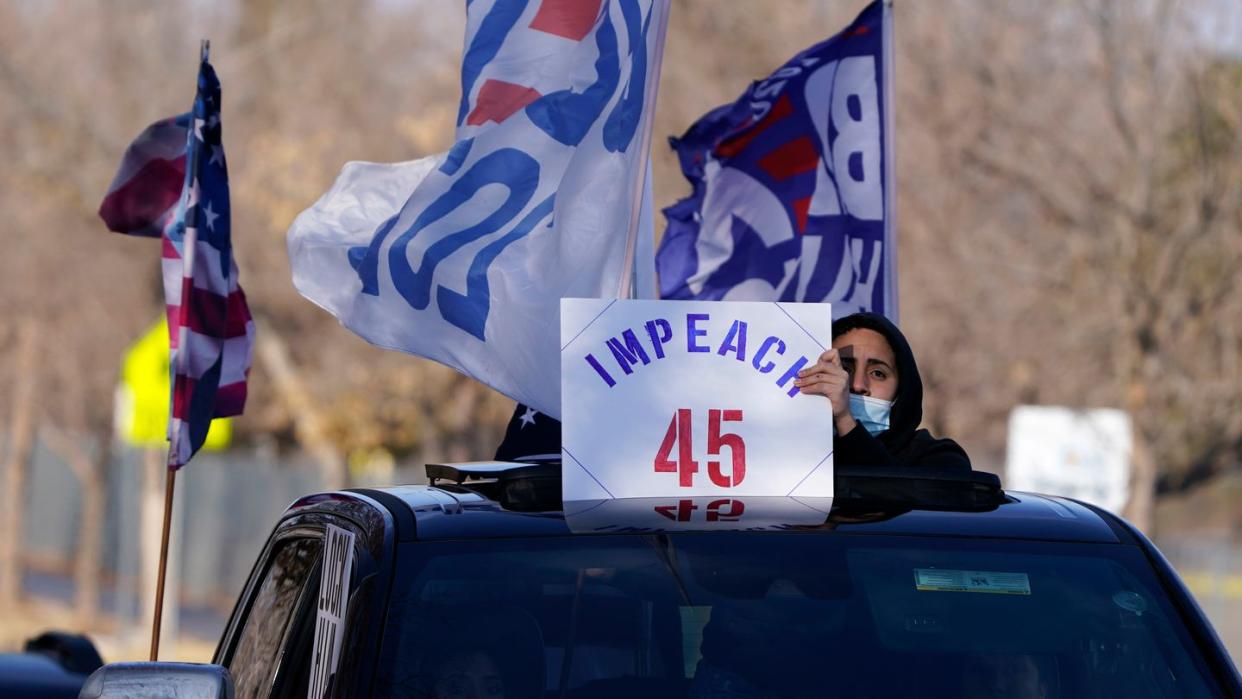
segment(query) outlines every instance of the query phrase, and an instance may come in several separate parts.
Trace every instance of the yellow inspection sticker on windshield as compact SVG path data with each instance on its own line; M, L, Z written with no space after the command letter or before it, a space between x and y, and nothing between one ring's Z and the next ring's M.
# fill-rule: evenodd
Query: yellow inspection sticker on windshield
M925 591L972 592L1013 595L1031 595L1029 576L1024 573L999 572L941 569L921 569L915 569L916 590Z

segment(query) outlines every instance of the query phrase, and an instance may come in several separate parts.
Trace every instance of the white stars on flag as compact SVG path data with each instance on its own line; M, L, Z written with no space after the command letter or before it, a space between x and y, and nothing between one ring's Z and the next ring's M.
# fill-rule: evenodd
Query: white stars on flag
M525 413L519 418L521 422L521 429L524 429L526 426L534 423L535 416L539 413L530 407L527 407Z
M203 211L206 217L206 223L208 230L214 231L214 223L220 214L215 213L212 208L212 203L209 201Z

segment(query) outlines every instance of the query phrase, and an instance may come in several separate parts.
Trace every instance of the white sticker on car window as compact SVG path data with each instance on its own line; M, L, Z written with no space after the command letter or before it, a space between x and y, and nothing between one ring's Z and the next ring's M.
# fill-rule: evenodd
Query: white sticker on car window
M315 631L311 673L308 689L308 699L322 699L332 686L332 678L338 668L344 629L343 624L347 607L355 537L353 532L329 524L326 530Z
M1029 576L1024 573L925 568L919 568L914 570L916 587L919 591L971 592L1016 595L1031 595Z

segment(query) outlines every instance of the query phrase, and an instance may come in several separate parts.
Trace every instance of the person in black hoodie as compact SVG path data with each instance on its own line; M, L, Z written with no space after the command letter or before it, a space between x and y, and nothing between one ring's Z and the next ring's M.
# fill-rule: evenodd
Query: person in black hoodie
M923 388L912 350L901 331L883 316L869 313L857 313L834 321L832 349L825 351L814 366L800 372L797 382L804 394L823 395L829 399L836 433L834 440L834 462L841 465L860 466L917 466L959 471L972 469L965 450L951 439L936 439L925 429L921 429Z

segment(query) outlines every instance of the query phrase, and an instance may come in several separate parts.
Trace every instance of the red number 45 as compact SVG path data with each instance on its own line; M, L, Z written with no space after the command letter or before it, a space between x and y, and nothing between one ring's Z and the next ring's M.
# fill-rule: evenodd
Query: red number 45
M735 433L721 433L721 422L742 422L744 411L712 409L708 412L708 439L707 452L709 456L719 456L723 446L729 447L731 454L731 471L727 475L722 469L721 460L711 460L707 462L708 475L714 485L725 488L738 486L743 480L746 472L746 450L743 438ZM694 476L699 470L699 464L693 457L692 430L692 412L688 409L678 409L674 414L653 463L655 472L675 472L679 474L679 486L684 488L693 487ZM670 459L675 442L677 447L677 461Z

